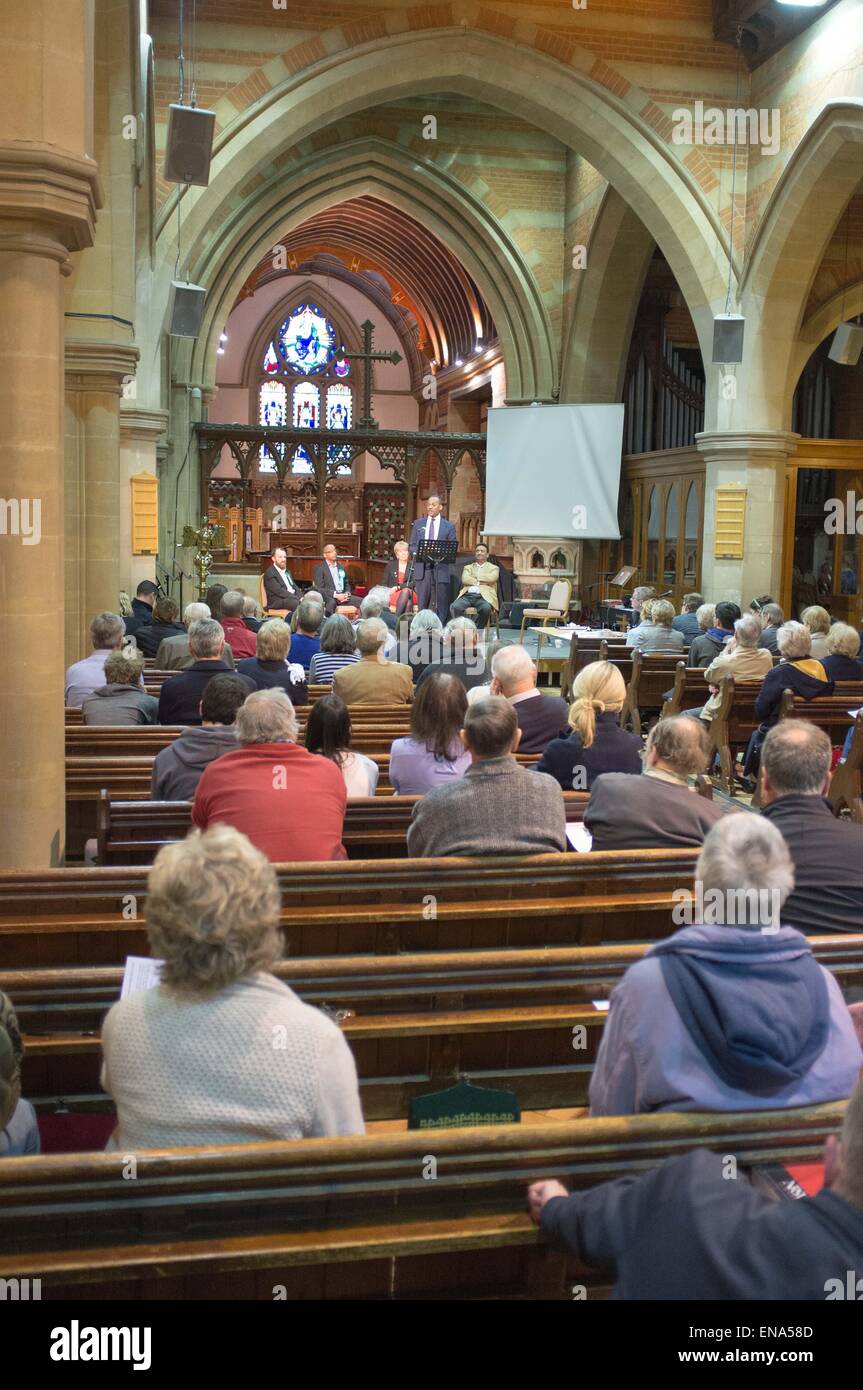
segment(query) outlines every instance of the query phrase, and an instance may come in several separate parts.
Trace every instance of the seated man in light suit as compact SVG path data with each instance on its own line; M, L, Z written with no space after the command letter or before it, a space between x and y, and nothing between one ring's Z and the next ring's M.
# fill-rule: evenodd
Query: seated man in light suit
M294 611L301 601L302 595L288 569L286 551L279 547L272 551L273 564L267 568L263 577L267 611Z
M481 632L487 626L493 613L497 614L499 603L497 587L499 568L488 561L489 549L484 543L478 543L475 549L475 562L466 566L462 572L462 587L450 610L452 617L462 617L470 606L477 611L476 626Z
M443 622L447 617L450 603L450 566L448 562L434 565L417 559L415 564L414 579L420 608L427 608L436 612ZM453 523L441 515L443 505L439 496L433 494L427 500L427 516L414 521L409 542L410 554L415 557L420 543L424 540L457 543L456 531Z
M328 544L323 547L323 562L315 566L313 573L313 587L321 593L324 600L326 613L328 616L337 611L350 617L355 615L357 611L351 600L349 579L345 567L337 563L337 552L335 544Z

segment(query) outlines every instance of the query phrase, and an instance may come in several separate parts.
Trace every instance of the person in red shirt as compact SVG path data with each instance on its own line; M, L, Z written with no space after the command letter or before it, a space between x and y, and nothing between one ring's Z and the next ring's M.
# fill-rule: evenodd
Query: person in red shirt
M341 839L347 800L346 785L337 765L312 753L297 744L298 724L293 704L281 688L270 688L251 693L237 713L235 727L240 749L222 755L207 766L197 786L192 813L193 824L203 830L215 823L227 824L243 832L253 844L273 862L321 861L346 858Z
M236 660L243 658L256 656L256 635L246 624L243 617L244 597L239 591L225 591L221 601L221 620L225 635L226 644L230 647Z

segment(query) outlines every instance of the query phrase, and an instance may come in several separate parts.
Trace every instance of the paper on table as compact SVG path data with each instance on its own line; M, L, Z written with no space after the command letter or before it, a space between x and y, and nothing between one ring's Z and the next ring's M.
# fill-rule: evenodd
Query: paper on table
M594 1008L599 1011L608 1011L610 1002L609 1000L593 1000L592 1003Z
M592 836L581 822L567 823L566 830L567 838L572 847L578 852L590 852L592 844Z
M160 959L128 956L125 962L124 972L121 989L121 999L133 993L152 988L159 984L160 970L163 963Z
M848 710L847 712L850 716L856 720L857 716L861 713L863 713L863 706L855 710L853 709Z

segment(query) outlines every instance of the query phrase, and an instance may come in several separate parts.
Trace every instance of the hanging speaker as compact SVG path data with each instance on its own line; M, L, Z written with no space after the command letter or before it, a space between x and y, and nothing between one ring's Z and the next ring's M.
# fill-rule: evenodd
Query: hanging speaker
M714 317L714 332L712 361L714 365L733 365L743 363L744 316L732 314L719 314Z
M848 323L842 323L837 327L828 355L829 360L844 365L855 366L859 360L863 349L863 327Z
M169 105L169 114L166 149L163 174L166 181L204 186L208 185L215 119L215 112L173 103Z
M170 336L194 338L198 336L202 324L206 295L206 291L203 287L185 282L172 281L169 306Z

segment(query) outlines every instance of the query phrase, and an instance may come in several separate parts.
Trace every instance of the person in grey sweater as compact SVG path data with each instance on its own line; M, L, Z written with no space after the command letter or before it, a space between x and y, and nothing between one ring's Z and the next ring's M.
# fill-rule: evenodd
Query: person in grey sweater
M215 759L238 748L234 725L237 711L250 693L246 684L238 675L225 674L214 677L205 687L200 704L202 724L185 728L177 739L154 758L150 798L154 801L193 801L202 772Z
M672 626L675 618L673 605L666 600L657 599L652 601L649 620L643 621L635 628L631 629L626 638L627 646L640 649L644 653L683 653L686 645L683 633Z
M433 788L415 805L407 834L408 854L413 857L525 854L566 850L567 841L563 793L555 778L518 765L513 756L521 737L515 708L503 696L490 696L474 702L466 712L461 738L473 761L462 778L452 784Z
M105 661L106 684L94 690L82 703L82 718L85 725L125 726L150 725L158 723L158 699L147 694L141 683L145 657L129 645L111 653Z
M140 1149L224 1144L363 1134L364 1128L356 1069L350 1048L336 1023L319 1010L302 1002L288 985L271 973L285 950L280 926L281 894L276 873L263 854L233 827L219 824L161 849L147 879L146 924L152 955L160 961L160 984L123 997L107 1014L102 1031L102 1085L115 1101L118 1122L107 1148L132 1153Z

